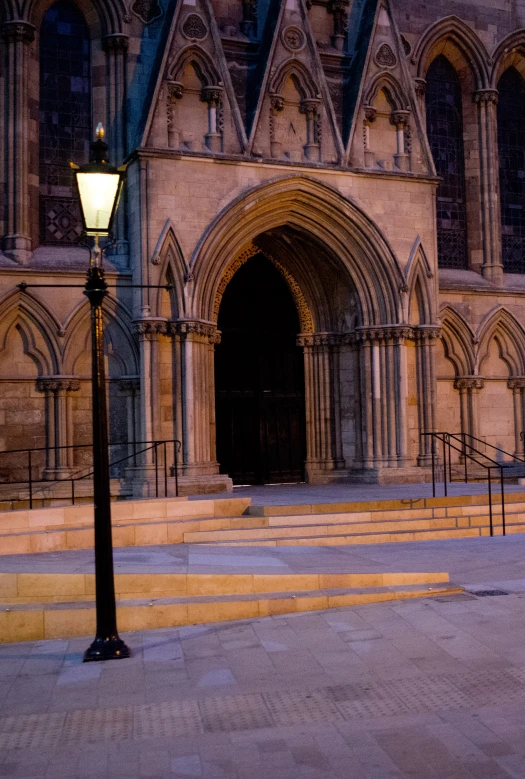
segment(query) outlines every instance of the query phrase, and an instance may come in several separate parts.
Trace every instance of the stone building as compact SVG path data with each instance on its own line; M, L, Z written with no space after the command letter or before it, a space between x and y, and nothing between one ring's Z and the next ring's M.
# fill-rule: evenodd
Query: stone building
M90 443L90 366L88 306L80 289L87 261L68 161L86 162L96 123L104 122L113 163L128 162L126 187L105 262L112 293L106 303L111 436L114 441L180 439L184 491L219 491L237 483L355 480L374 482L418 481L428 476L431 442L420 434L430 430L465 431L511 453L523 450L525 352L525 0L418 3L409 0L9 0L1 0L0 103L4 124L0 139L0 447L5 449ZM49 480L72 473L82 462L81 449L49 452L43 476ZM19 282L51 285L19 292ZM170 283L172 290L129 286Z

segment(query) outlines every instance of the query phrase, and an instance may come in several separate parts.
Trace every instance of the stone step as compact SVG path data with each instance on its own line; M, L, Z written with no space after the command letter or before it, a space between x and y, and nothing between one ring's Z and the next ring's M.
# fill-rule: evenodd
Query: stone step
M377 587L437 583L448 583L449 575L445 572L334 573L280 574L161 574L148 572L143 574L115 574L115 589L117 597L124 600L149 597L166 598L185 596L230 595L242 595L254 593L266 593L347 588ZM12 604L19 603L83 601L95 597L95 574L71 573L54 573L50 574L19 572L17 573L0 573L0 602Z
M226 540L191 542L214 546L325 546L386 543L437 540L485 536L489 535L489 528L448 528L444 530L418 531L409 531L374 533L293 537L278 537L262 539ZM525 532L525 526L514 526L522 528L511 532ZM495 535L501 534L501 528L495 528Z
M119 599L117 605L118 626L121 632L257 618L281 614L289 614L405 599L462 593L464 588L438 583L357 588L336 588L227 595L180 597L145 599ZM93 599L76 602L40 603L14 603L0 611L0 643L31 641L85 636L88 642L94 634L96 613Z

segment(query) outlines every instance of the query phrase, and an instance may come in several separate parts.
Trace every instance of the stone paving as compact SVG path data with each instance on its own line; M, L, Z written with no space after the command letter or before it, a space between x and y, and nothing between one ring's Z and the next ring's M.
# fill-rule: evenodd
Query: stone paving
M82 665L81 656L90 639L80 639L0 646L0 776L27 779L80 779L102 776L159 779L193 777L221 777L231 779L503 779L525 777L525 579L523 538L416 543L396 547L390 562L411 570L417 556L425 562L448 557L456 582L467 583L469 592L458 596L355 607L326 612L129 634L124 636L134 651L131 660ZM352 563L361 569L364 561L384 569L388 548L361 550ZM511 594L481 597L471 593L502 585ZM295 557L294 569L308 564L310 549Z

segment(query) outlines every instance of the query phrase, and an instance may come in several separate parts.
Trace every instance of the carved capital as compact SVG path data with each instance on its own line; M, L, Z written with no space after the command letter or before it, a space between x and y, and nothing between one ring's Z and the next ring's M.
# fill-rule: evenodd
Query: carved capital
M434 340L442 337L442 328L435 326L426 326L421 326L413 328L414 340L422 342L427 341Z
M275 94L270 95L270 101L271 109L273 113L277 113L283 110L284 106L284 99L281 95Z
M425 96L426 92L427 83L425 79L421 78L416 78L414 81L415 90L417 97L421 98Z
M137 320L133 323L134 327L134 332L140 336L150 336L158 334L166 334L168 331L168 324L166 320L150 318L152 319Z
M327 347L340 346L343 342L344 334L338 333L324 332L322 333L302 333L297 336L296 342L297 346L304 347Z
M191 339L198 338L202 338L206 340L210 343L220 343L220 332L215 324L208 322L193 320L180 320L176 321L172 321L168 323L168 333L173 336L177 336Z
M320 104L320 100L316 98L308 98L302 100L300 104L300 113L304 114L308 119L314 119L318 115L319 111Z
M169 81L167 84L168 99L173 102L182 98L184 90L184 87L182 83L177 81Z
M219 86L204 86L201 91L201 101L207 103L211 107L217 107L221 101L223 92L223 88Z
M102 39L103 50L109 54L123 54L128 51L129 43L129 36L121 33L117 33L104 36Z
M5 22L2 27L2 36L7 43L14 43L21 42L27 44L29 44L33 42L35 38L35 27L31 24L22 20L14 20Z
M371 106L365 106L364 109L365 116L365 120L370 123L372 123L376 120L377 112L375 108Z
M499 95L498 91L494 89L482 89L475 92L473 96L474 102L487 105L491 104L496 106L498 102Z
M136 393L140 391L140 380L137 378L125 378L119 380L118 385L119 390L124 393L129 394Z
M508 388L517 392L518 391L525 389L525 377L515 377L508 380Z
M462 377L457 377L454 382L454 388L458 390L478 390L483 389L484 385L484 381L482 378L473 376L464 376Z
M392 112L390 119L390 123L398 128L404 128L407 126L409 114L410 112L406 110L397 110Z
M37 391L49 393L78 391L80 388L80 380L66 377L45 377L37 380Z
M355 342L379 342L390 341L397 342L414 339L414 328L408 325L386 325L388 326L366 327L356 329L354 336Z

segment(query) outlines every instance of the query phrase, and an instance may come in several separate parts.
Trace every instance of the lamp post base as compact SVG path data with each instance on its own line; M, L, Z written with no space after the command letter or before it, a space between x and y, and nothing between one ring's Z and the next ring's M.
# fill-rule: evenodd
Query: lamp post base
M97 636L84 654L83 662L98 661L117 659L129 658L131 654L129 647L118 637L112 637L104 639Z

